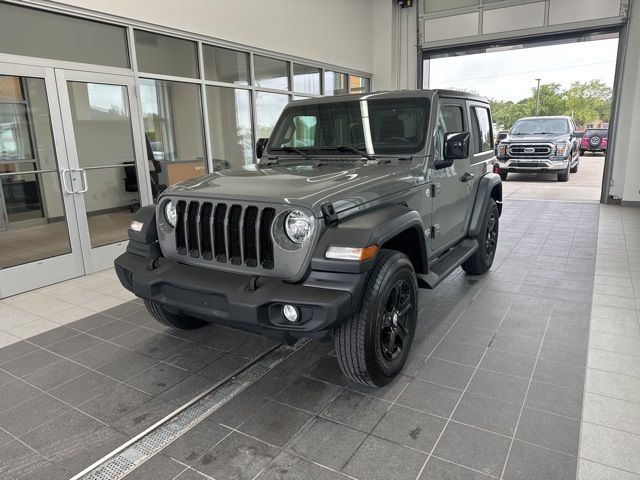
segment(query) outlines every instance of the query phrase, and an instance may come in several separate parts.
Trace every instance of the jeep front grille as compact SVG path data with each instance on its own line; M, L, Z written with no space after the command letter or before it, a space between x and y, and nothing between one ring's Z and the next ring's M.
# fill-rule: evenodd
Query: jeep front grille
M175 232L175 243L178 255L212 262L227 263L255 268L259 267L270 270L274 268L274 247L270 232L275 216L275 209L270 207L264 208L234 204L179 200L176 205L177 221Z
M549 144L515 144L509 146L509 156L513 158L548 158L551 154L553 150L553 146Z

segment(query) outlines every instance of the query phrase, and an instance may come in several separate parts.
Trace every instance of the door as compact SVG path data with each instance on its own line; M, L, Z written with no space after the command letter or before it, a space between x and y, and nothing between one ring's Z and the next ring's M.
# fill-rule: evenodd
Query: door
M144 151L141 123L135 96L135 86L133 77L62 70L56 70L57 86L62 107L61 111L70 166L70 185L73 191L84 263L86 272L90 273L112 267L114 258L125 251L132 214L142 204L151 203L149 188L149 169Z
M23 65L0 63L0 298L79 276L84 273L81 247L71 182L71 172L67 158L54 73L52 69Z
M465 233L465 223L469 202L469 178L470 157L455 160L450 167L436 170L430 165L431 170L430 175L433 185L433 223L431 239L431 251L437 254L440 250L463 237ZM439 101L434 138L434 161L443 159L445 138L447 134L469 131L465 100L443 98Z

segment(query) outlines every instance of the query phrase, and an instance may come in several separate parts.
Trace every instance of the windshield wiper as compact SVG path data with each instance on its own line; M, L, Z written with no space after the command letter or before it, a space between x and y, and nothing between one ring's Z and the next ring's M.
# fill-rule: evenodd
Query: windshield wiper
M340 145L342 146L328 147L322 148L322 150L335 150L339 152L350 152L359 155L368 159L369 160L376 160L375 156L371 155L364 151L352 146L348 146Z
M298 148L289 146L285 146L285 147L274 148L270 148L270 151L283 151L287 153L296 153L302 157L307 160L312 160L312 157L307 154L302 150Z

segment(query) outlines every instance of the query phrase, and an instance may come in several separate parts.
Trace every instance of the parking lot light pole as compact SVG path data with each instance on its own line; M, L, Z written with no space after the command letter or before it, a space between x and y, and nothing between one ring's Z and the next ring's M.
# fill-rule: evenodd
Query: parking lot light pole
M539 114L540 102L540 86L541 78L537 78L536 81L537 81L537 85L536 104L536 116L540 115Z

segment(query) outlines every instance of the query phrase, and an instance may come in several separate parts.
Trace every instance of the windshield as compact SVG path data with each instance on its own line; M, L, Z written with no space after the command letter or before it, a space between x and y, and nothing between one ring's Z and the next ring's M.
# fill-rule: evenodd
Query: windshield
M511 131L511 135L545 134L563 134L570 133L569 123L566 119L560 118L532 118L519 120L515 123Z
M429 114L429 101L424 98L395 98L367 100L369 119L362 117L360 101L351 101L297 106L293 104L284 111L277 123L268 145L269 151L275 152L297 149L309 155L321 154L326 155L359 155L353 149L366 151L364 126L370 125L373 153L378 154L413 154L418 152L424 147Z

